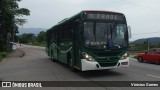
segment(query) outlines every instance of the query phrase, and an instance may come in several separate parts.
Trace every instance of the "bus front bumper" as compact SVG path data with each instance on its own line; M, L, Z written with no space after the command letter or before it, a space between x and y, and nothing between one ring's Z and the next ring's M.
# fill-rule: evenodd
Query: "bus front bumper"
M120 61L116 64L118 65L106 67L101 67L99 63L95 61L88 61L85 59L81 59L82 69L81 67L82 71L94 70L98 70L111 69L122 67L129 67L129 57L123 60L118 60Z

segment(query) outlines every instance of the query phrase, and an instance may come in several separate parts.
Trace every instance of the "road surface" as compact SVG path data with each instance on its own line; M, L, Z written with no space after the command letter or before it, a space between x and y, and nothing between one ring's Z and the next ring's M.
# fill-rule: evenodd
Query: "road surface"
M58 62L52 62L48 56L46 55L44 47L38 47L34 46L22 45L23 46L18 46L19 49L25 52L25 55L22 57L12 57L10 56L6 58L4 62L0 63L0 80L3 81L160 81L160 65L145 63L140 63L136 60L134 59L130 59L130 67L128 68L121 68L109 70L96 71L78 72L73 72L69 70L66 66ZM25 90L42 90L51 90L79 90L157 90L160 88L152 87L154 88L148 87L125 87L121 88L117 87L70 87L52 87L50 88L22 88ZM10 90L10 88L0 88L0 90ZM21 90L20 88L11 88L14 90L20 89Z

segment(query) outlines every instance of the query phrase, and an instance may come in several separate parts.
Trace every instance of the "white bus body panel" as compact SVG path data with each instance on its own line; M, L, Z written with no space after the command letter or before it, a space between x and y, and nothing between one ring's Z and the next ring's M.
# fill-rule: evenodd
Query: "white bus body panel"
M88 61L85 59L81 59L82 68L81 66L82 71L93 70L99 70L108 69L112 69L122 67L129 67L129 57L123 60L119 60L119 61L116 66L102 67L101 67L99 63L95 61ZM126 65L121 64L123 63L127 63L128 61L128 64ZM98 64L99 67L97 67Z

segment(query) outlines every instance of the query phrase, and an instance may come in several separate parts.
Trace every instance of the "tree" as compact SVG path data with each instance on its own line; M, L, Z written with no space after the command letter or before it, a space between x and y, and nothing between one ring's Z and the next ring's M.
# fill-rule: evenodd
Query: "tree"
M45 31L41 31L38 35L37 37L37 41L40 43L44 43L46 38L46 32Z
M36 37L35 34L29 33L25 33L20 36L19 37L19 38L20 41L18 42L23 43L33 43L34 42Z
M10 41L11 35L13 39L15 35L15 33L19 32L18 31L18 25L23 25L26 21L26 19L24 19L20 18L24 16L22 15L26 15L26 16L30 15L30 11L28 9L24 8L19 8L18 3L19 2L22 0L0 0L0 51L5 51L7 50L7 46L10 44L8 44Z

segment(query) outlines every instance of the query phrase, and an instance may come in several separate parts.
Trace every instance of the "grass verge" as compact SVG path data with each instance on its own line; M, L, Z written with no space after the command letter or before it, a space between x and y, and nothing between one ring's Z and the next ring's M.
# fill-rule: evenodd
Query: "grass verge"
M129 55L131 58L137 58L138 53L134 53L130 52Z
M0 62L7 56L7 52L0 52Z
M28 44L26 45L38 46L45 47L46 45L47 44L43 43L33 42L35 43Z

